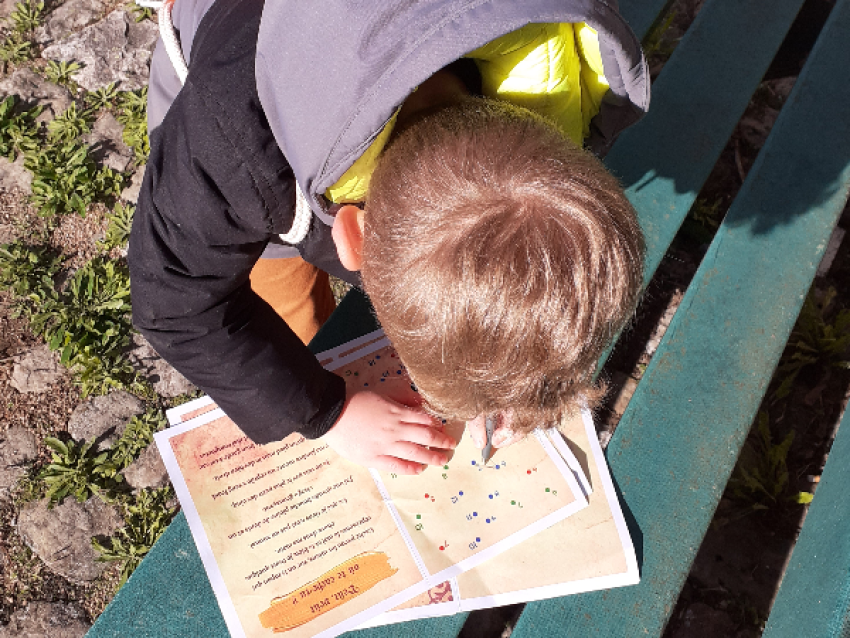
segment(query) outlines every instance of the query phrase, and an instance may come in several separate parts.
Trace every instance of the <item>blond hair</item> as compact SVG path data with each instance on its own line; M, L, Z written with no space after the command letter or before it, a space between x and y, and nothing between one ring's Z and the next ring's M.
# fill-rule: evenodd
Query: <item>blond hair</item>
M425 116L399 133L383 154L371 182L366 206L362 277L378 317L430 409L442 416L465 419L511 409L515 427L523 431L555 424L581 402L595 403L601 392L593 379L597 358L634 312L641 283L644 245L635 214L616 179L607 172L597 158L572 144L553 124L523 108L480 98L470 98Z

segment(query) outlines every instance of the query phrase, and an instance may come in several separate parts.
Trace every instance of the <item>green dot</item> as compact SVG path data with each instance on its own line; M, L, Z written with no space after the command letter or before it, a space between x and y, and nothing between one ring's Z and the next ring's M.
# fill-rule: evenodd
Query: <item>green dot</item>
M546 487L548 488L545 488L545 492L550 492L550 488Z
M511 503L511 505L515 505L516 503L516 502L512 500Z
M421 519L421 515L417 514L416 517L416 519Z
M447 466L446 464L443 469L448 470L449 468L448 464Z

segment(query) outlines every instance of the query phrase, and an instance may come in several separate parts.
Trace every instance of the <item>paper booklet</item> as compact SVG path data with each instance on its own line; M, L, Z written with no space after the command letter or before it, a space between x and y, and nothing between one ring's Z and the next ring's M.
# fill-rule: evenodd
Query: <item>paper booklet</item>
M522 442L497 451L485 466L462 424L448 422L445 429L461 441L449 462L414 476L398 476L360 467L341 458L319 440L311 441L296 434L264 446L253 444L209 398L200 398L168 412L171 427L155 437L231 635L250 638L286 632L293 636L332 636L358 627L438 615L637 582L637 563L589 415L566 424L569 444L555 431L537 431ZM350 387L405 387L410 384L402 365L382 333L375 332L317 356L324 366L343 376Z

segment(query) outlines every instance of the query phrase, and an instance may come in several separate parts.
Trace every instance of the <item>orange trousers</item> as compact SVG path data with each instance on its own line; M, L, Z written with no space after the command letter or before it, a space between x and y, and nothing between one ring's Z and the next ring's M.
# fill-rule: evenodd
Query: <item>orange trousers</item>
M328 274L298 258L260 259L254 267L250 275L251 288L278 313L305 344L310 341L335 308L335 301L330 287Z

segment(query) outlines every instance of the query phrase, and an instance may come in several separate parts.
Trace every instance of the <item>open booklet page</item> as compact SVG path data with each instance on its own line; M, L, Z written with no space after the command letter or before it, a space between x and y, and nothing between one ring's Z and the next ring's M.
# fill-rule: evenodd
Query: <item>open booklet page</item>
M411 478L370 471L342 459L320 440L310 441L297 434L267 446L254 445L211 401L202 398L168 414L174 427L158 434L156 441L168 469L231 635L254 637L286 632L293 636L331 636L353 628L372 617L416 597L429 600L447 596L449 579L523 542L587 506L587 501L573 473L545 434L539 433L493 456L485 466L461 424L443 424L461 440L450 462ZM396 355L381 335L371 335L319 356L324 365L340 374L352 388L380 387L414 391Z
M634 584L639 581L639 571L634 550L589 411L565 420L558 431L549 429L548 434L570 467L575 470L589 501L588 507L505 552L496 559L481 564L448 581L440 586L364 623L365 627L530 601Z

